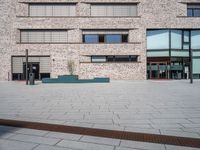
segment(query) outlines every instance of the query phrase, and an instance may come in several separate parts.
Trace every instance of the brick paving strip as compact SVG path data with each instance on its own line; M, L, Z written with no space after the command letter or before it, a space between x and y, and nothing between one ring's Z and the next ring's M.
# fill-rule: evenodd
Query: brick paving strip
M171 136L152 134L141 133L131 132L120 131L110 130L100 129L90 128L80 127L61 125L44 123L34 122L22 121L14 120L0 119L0 125L16 127L32 129L42 130L58 132L67 133L78 134L92 136L102 137L118 139L145 142L174 145L181 146L191 147L200 148L200 139L198 138L189 138L183 137Z

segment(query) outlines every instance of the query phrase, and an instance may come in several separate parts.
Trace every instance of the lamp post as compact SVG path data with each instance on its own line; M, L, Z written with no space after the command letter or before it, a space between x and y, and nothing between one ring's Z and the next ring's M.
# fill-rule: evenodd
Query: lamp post
M28 85L28 49L26 49L26 55L25 53L26 59L26 68L25 66L26 70L26 85Z

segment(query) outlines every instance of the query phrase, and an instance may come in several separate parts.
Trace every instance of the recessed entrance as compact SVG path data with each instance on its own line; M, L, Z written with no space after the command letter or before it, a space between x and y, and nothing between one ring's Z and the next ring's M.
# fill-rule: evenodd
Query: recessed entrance
M37 80L41 79L40 78L39 73L39 62L31 63L33 62L29 63L28 64L28 75L30 73L34 73L36 81ZM26 74L26 63L23 63L23 75L25 78ZM29 76L28 77L29 79Z
M51 64L50 60L50 56L29 56L28 61L28 75L29 73L33 73L35 74L35 78L36 80L40 80L44 78L49 78L50 76ZM25 56L12 56L12 80L25 80L26 78L26 60Z
M168 63L166 62L152 62L148 63L148 75L149 79L168 79L169 74Z
M189 58L169 57L162 58L156 57L148 57L147 60L147 75L148 79L188 79L189 77Z

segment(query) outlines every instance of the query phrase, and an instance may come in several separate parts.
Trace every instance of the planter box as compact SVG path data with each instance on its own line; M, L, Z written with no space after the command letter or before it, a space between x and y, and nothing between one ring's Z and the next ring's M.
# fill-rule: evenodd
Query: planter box
M58 78L46 78L42 79L42 83L108 83L110 82L110 78L102 78L86 79L81 79L79 80L77 75L61 75L63 76L58 76Z

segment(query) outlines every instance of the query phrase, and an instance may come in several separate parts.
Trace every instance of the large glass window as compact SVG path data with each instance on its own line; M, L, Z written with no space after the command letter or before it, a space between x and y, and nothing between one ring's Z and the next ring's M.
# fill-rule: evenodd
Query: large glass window
M151 31L147 31L147 49L169 49L169 30L153 30Z
M191 48L194 49L200 49L200 30L192 30L191 33Z
M67 43L68 41L68 37L67 30L22 30L20 31L21 33L21 37L20 42L23 43Z
M137 5L135 4L92 4L91 7L91 16L136 16L137 14Z
M174 49L182 49L182 30L171 30L171 48Z
M29 7L29 16L75 16L76 14L76 5L74 4L30 4Z
M200 4L188 4L187 8L188 6L187 11L187 16L192 17L200 17Z

